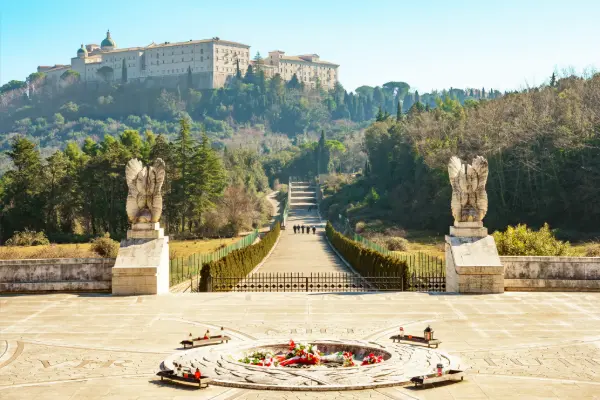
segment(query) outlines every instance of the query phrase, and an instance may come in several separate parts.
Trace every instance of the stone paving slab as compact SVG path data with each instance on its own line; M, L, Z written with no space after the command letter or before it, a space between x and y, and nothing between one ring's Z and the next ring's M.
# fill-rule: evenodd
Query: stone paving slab
M372 293L332 294L310 293L213 293L152 296L113 297L109 295L64 294L5 296L0 298L0 398L4 400L29 398L50 399L299 399L557 399L600 399L600 293L511 293L477 296L433 295L422 293ZM209 329L214 332L224 325L233 342L251 342L258 339L357 339L386 343L401 325L409 333L420 333L429 323L442 343L440 350L459 357L469 367L465 381L422 388L404 387L383 388L365 391L325 392L271 392L213 386L203 391L158 381L155 376L163 359L178 351L180 341L191 333L198 335Z

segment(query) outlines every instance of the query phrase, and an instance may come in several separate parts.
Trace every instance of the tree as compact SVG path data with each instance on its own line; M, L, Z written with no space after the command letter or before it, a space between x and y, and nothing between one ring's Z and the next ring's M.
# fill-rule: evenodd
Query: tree
M179 210L179 214L181 219L181 230L183 231L186 227L186 221L193 217L193 207L190 201L192 193L192 182L194 178L194 172L193 167L195 148L193 139L191 138L189 121L183 117L180 121L180 127L179 134L174 143L174 154L177 170L172 182L173 194L171 198L173 207Z
M376 122L381 122L385 120L385 116L382 110L382 107L380 106L379 105L378 110L376 117Z
M555 73L553 72L550 79L550 83L549 86L551 87L555 87L557 86L557 82Z
M236 59L236 78L237 80L241 80L242 78L241 69L240 71L239 59Z
M17 89L23 88L27 86L27 83L23 81L13 80L12 80L7 83L1 86L0 89L0 93L3 93Z
M209 138L204 130L202 135L202 139L201 143L195 151L193 161L194 174L192 178L192 186L190 195L193 208L195 222L198 224L203 224L203 214L215 207L215 201L220 198L226 185L226 176L220 159L216 153L211 147Z
M401 102L399 101L398 100L397 107L396 121L399 122L402 120L402 111Z
M125 59L123 59L122 64L122 75L121 79L123 84L126 84L128 79L127 65Z
M299 89L301 86L296 73L294 73L291 79L286 83L287 88L292 89Z
M419 92L417 91L415 91L414 98L414 103L420 103L421 99L420 98Z
M188 66L187 75L187 85L188 93L193 87L193 80L191 66Z
M104 66L100 68L96 72L99 77L101 77L104 81L108 81L112 79L114 72L113 68L112 68L108 66Z
M250 84L254 83L255 79L255 77L252 65L248 65L248 66L244 79L244 83Z

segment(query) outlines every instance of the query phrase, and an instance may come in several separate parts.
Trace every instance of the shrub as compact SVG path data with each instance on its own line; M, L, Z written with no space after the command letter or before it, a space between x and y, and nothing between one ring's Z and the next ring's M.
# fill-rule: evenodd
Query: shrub
M409 242L405 238L399 237L388 237L385 242L386 246L389 251L408 251L409 246Z
M200 291L209 291L208 282L210 276L237 278L241 280L249 273L264 259L274 246L280 234L280 225L278 221L271 231L264 236L261 241L255 244L233 251L221 259L204 264L201 270ZM231 282L233 286L237 282Z
M593 243L585 247L586 254L585 252L585 257L600 257L600 243Z
M366 227L366 223L362 221L360 221L356 223L355 228L355 232L359 234L363 233L364 232Z
M116 258L120 247L119 242L111 239L109 234L107 233L102 237L98 237L92 242L91 249L95 252L102 257L107 258Z
M408 263L395 257L385 255L376 251L367 248L337 232L333 227L329 221L326 227L326 233L328 238L331 243L347 262L359 273L364 276L378 276L382 275L399 276L404 276L404 286L407 286L409 278ZM399 291L404 288L398 288Z
M30 246L49 245L50 242L43 231L39 232L33 231L26 229L21 232L18 231L13 234L13 236L6 241L6 246Z
M556 239L547 223L537 232L529 228L524 224L520 224L515 227L508 226L505 232L495 231L493 235L500 255L527 256L561 256L568 255L570 251L570 246L569 242L563 242Z

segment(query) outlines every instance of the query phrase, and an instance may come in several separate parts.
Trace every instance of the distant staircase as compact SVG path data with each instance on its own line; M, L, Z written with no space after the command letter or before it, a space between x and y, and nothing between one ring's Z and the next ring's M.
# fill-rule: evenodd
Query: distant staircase
M294 210L307 209L311 206L316 207L317 205L316 185L314 183L307 180L298 180L292 177L289 182L289 186L288 190L289 194L289 209Z

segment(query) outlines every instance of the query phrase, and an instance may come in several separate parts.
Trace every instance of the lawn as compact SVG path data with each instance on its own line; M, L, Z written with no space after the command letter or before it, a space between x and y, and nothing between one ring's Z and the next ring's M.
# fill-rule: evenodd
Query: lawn
M0 259L33 259L64 258L95 258L100 256L92 251L90 242L81 244L52 244L48 246L26 246L18 247L0 246ZM240 239L240 238L209 239L203 240L190 240L180 241L176 240L170 241L170 258L175 258L188 257L193 254L210 253L216 250L221 246L226 246Z

